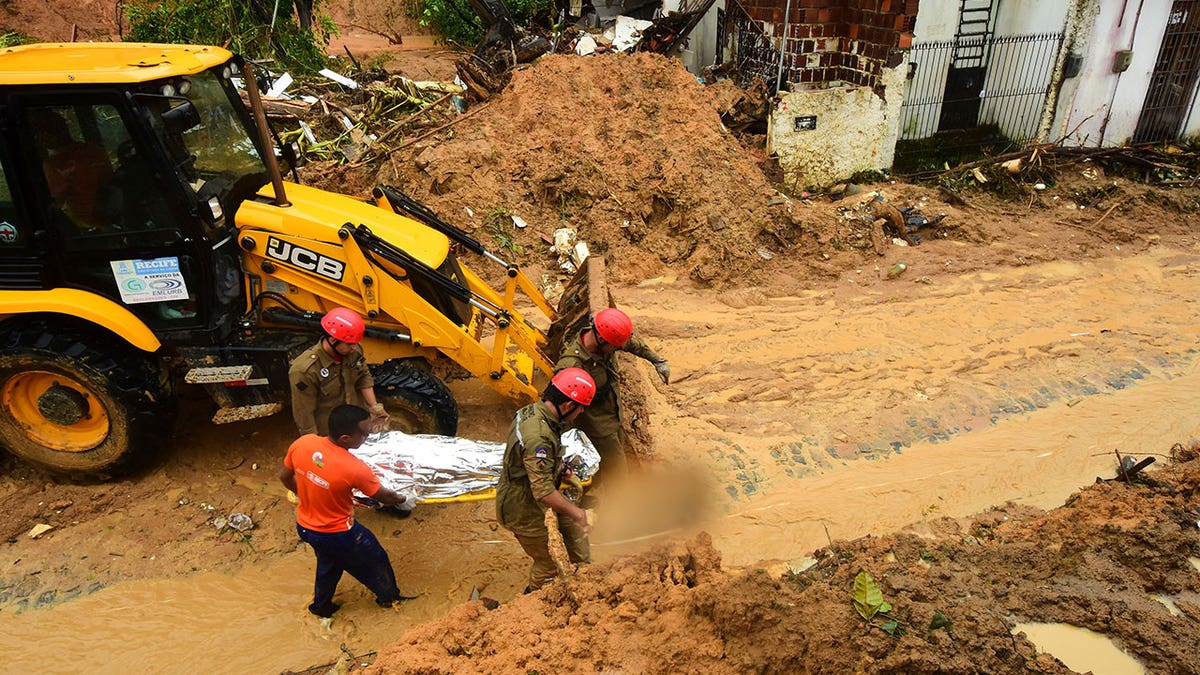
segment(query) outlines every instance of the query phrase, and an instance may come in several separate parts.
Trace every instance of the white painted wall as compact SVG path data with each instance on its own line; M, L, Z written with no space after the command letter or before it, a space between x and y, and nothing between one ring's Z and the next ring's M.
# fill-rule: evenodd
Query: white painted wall
M687 70L696 75L700 75L703 68L714 64L716 53L718 33L717 15L719 9L724 9L726 0L717 0L690 34L686 43L686 47L679 52L679 57ZM677 11L682 0L665 0L664 11ZM695 0L691 4L696 5Z
M960 0L920 0L918 12L914 26L914 42L952 40L958 26Z
M901 125L905 137L925 137L936 131L941 105L926 102L941 100L944 93L946 77L951 61L949 53L913 51L910 55L920 73L910 82L906 96L911 105L905 109ZM1051 33L1062 31L1072 0L999 0L993 3L993 35L998 37ZM995 91L999 82L1012 81L1014 73L1020 73L1034 88L1049 82L1056 55L1052 45L1038 45L1039 53L1047 63L1034 73L1018 56L1023 53L1020 45L997 45L989 56L984 92ZM1042 115L1042 102L1033 103L1033 97L990 99L985 97L978 116L980 124L999 122L1003 133L1012 138L1030 137L1037 131ZM952 41L958 28L960 0L922 0L914 28L914 42Z
M1072 0L993 0L993 33L999 36L1054 32L1061 30ZM960 0L921 0L914 30L914 41L952 40L958 28Z
M1071 0L999 0L999 11L994 13L994 32L997 36L1020 35L1059 32L1063 29L1069 8L1073 4Z
M1165 30L1172 3L1168 0L1129 0L1123 3L1106 0L1088 0L1091 22L1082 33L1073 50L1085 56L1080 76L1064 84L1051 136L1053 141L1070 133L1067 144L1095 147L1100 146L1112 147L1125 144L1135 131ZM1126 73L1112 73L1114 54L1119 49L1133 49L1133 61ZM1200 114L1194 106L1186 134L1200 133Z
M899 124L899 111L903 97L893 94L902 90L908 63L901 63L897 68L883 70L881 83L887 96L882 100L870 87L841 87L784 92L779 96L768 122L767 152L777 156L785 175L784 183L790 189L820 188L842 181L859 171L891 168ZM816 130L794 130L795 117L810 115L817 116Z

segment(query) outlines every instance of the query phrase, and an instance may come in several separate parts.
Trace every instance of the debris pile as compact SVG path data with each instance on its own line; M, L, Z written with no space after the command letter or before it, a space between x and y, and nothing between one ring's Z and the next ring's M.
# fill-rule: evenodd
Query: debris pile
M605 54L592 59L550 54L514 74L509 88L453 129L453 136L433 144L413 143L412 154L394 153L392 166L383 166L376 182L401 182L406 190L449 221L470 231L482 228L485 214L500 209L520 214L530 226L514 236L525 242L546 242L528 249L547 251L555 230L570 225L594 253L617 257L621 261L611 269L621 280L634 281L662 273L667 266L682 267L698 282L717 284L744 278L762 259L755 248L780 246L777 241L762 238L761 230L790 225L782 213L768 208L776 192L736 138L721 124L719 99L675 61L651 54Z
M1118 642L1150 672L1196 672L1200 655L1183 635L1197 628L1193 567L1188 558L1200 543L1194 499L1199 474L1194 459L1156 473L1155 480L1108 481L1080 490L1065 505L1048 512L1011 503L967 520L936 519L899 533L838 542L774 569L725 570L707 534L611 562L585 566L567 579L495 607L479 599L459 605L442 618L416 627L379 653L368 673L519 672L871 672L876 673L1075 672L1032 642L1019 628L1027 622L1060 622L1090 629Z

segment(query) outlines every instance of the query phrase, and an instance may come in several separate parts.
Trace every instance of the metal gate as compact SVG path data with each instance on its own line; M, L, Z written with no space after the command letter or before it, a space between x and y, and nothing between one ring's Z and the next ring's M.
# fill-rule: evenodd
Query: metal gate
M1135 131L1131 143L1151 143L1178 139L1183 130L1196 93L1197 75L1200 70L1200 0L1175 0L1168 18L1166 29Z
M956 40L914 43L909 55L909 82L900 114L900 130L894 170L900 174L939 167L946 161L953 162L985 151L997 153L1027 143L1036 137L1063 38L1063 32L1027 35L962 37ZM963 63L960 54L968 47L980 56L970 63Z

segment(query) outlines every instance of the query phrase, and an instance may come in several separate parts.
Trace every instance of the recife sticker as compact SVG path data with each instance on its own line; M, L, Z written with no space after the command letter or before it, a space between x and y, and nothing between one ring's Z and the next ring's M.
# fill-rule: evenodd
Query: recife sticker
M325 466L324 462L323 453L317 451L312 454L311 458L313 462L318 468L322 468Z
M0 222L0 243L8 244L16 241L17 237L17 229L10 222L4 221L6 222Z
M164 257L155 259L110 261L116 283L123 302L127 304L133 304L179 300L187 300L188 293L177 257Z

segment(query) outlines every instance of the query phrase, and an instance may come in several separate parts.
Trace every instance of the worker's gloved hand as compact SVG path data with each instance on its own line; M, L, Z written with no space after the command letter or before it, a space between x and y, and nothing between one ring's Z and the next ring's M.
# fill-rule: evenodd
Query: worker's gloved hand
M669 384L670 378L670 369L667 360L664 360L653 362L654 367L664 384Z
M377 432L388 431L390 424L390 418L385 408L382 403L376 403L370 407L370 427L373 432Z

